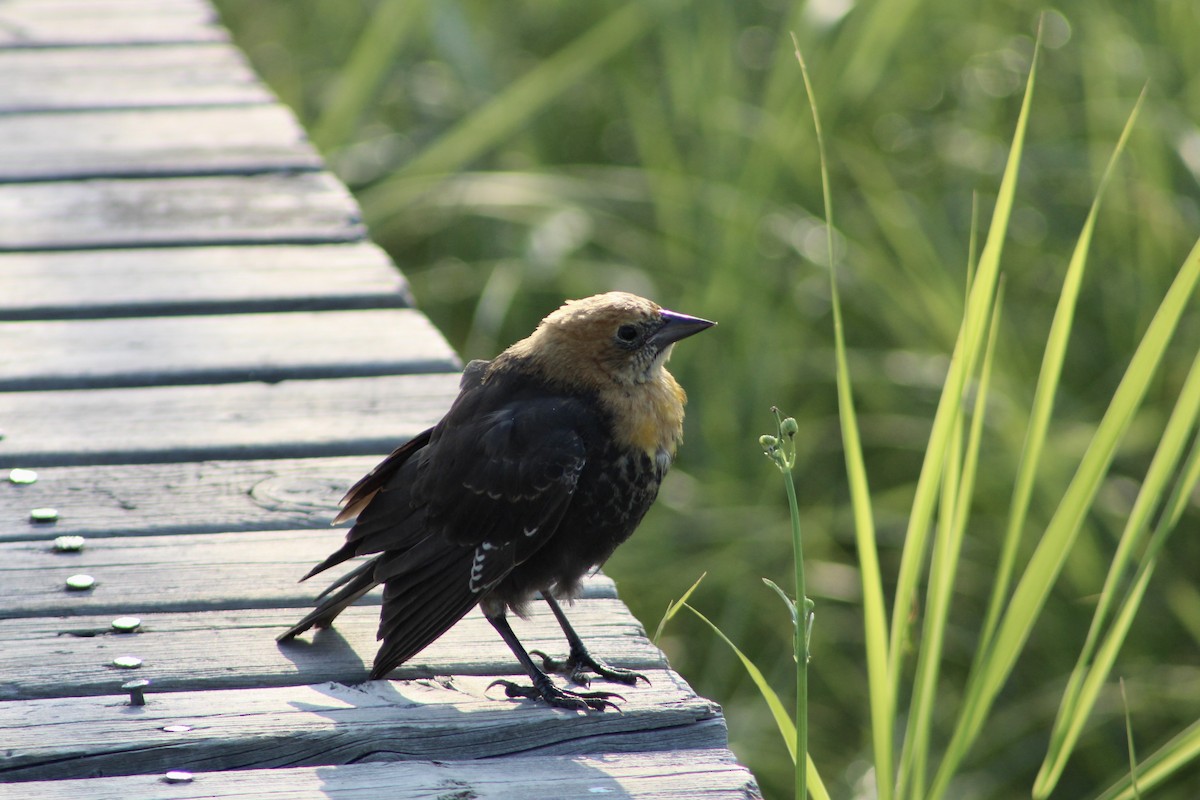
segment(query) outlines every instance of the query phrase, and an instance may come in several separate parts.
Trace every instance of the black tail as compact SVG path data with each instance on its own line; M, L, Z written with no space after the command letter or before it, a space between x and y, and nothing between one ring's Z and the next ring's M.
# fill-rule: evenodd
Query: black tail
M370 675L371 679L381 678L422 650L448 630L480 601L480 595L469 588L472 567L471 550L431 548L431 552L413 552L398 568L399 574L389 575L386 582L378 637L382 642ZM382 565L380 572L389 573L389 566Z
M330 627L337 616L345 609L379 584L373 575L378 556L360 565L343 576L321 594L318 598L324 598L317 607L294 626L276 638L280 642L289 640L313 627L322 628Z

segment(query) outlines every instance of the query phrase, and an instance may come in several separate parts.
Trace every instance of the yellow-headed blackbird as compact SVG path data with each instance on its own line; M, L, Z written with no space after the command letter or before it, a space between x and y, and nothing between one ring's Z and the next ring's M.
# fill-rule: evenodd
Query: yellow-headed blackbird
M666 310L639 296L615 292L566 303L543 320L534 332L490 361L471 361L462 376L460 393L443 420L400 447L348 492L338 521L358 517L341 548L309 572L306 578L355 556L375 555L328 587L318 608L278 638L286 640L312 627L328 627L342 610L382 582L384 590L378 639L383 640L369 677L379 679L429 645L478 604L533 680L532 688L501 681L509 697L540 698L557 707L603 710L616 695L606 692L575 692L556 687L544 670L563 671L580 684L588 672L632 685L644 675L608 666L590 655L555 600L573 597L584 574L603 563L630 536L652 503L681 439L686 394L664 367L674 343L715 323ZM517 639L505 617L508 608L519 614L539 591L550 606L568 639L569 657L559 665L537 651L543 662L540 669Z

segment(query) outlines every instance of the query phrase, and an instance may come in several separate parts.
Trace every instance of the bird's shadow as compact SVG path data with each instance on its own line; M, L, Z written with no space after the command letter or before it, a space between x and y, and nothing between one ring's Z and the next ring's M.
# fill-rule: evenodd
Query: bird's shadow
M320 783L319 789L326 797L341 797L368 787L386 792L389 785L405 795L444 798L473 798L496 793L498 788L520 789L526 797L602 797L606 800L630 800L634 797L626 788L628 778L607 758L587 757L517 758L470 761L385 763L322 767L316 770Z
M335 628L319 629L310 639L297 638L277 643L278 651L293 665L296 675L306 683L321 683L331 681L345 683L359 683L367 679L369 669L351 643Z

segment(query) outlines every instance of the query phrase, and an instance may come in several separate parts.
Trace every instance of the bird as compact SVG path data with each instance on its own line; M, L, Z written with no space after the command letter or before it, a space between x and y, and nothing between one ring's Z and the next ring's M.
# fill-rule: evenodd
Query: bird
M302 581L355 557L371 556L319 594L314 610L278 637L282 643L312 628L329 628L339 613L381 583L384 588L378 637L381 643L368 678L379 680L431 644L477 605L511 650L532 683L528 686L498 679L508 698L539 699L556 708L603 711L625 697L606 691L575 691L557 686L549 674L563 673L572 683L588 688L590 675L634 686L645 675L609 665L591 654L570 624L558 601L576 598L582 578L601 565L633 533L652 504L682 440L686 393L665 367L676 343L716 323L665 309L649 299L620 291L568 301L547 315L530 334L490 360L471 360L462 373L459 393L442 420L397 448L347 492L334 525L354 518L341 547L303 576ZM568 642L568 655L563 662L524 648L510 626L508 611L523 617L538 595L549 605Z

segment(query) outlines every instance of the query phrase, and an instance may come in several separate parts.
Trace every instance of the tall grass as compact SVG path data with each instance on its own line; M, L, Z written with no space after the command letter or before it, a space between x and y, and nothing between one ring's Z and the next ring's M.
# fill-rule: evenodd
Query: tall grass
M1200 9L1192 0L1069 0L1047 14L1033 95L1025 94L1039 7L1019 1L969 4L932 0L791 4L782 0L502 4L471 0L341 3L324 0L219 1L225 21L361 198L374 236L394 254L424 308L467 357L486 356L523 334L562 298L621 286L723 323L702 356L683 354L671 366L691 394L686 443L655 510L608 567L633 610L649 621L707 569L691 601L739 645L773 686L788 686L792 655L777 601L758 579L787 583L788 517L752 443L764 409L779 404L799 421L797 471L811 594L821 609L812 644L809 747L833 797L883 796L890 771L910 796L944 790L956 797L1014 797L1053 783L1055 796L1084 797L1121 780L1129 758L1116 676L1126 679L1142 790L1190 798L1200 772L1190 765L1165 784L1160 777L1196 749L1200 599L1194 580L1200 541L1165 531L1195 528L1197 513L1184 486L1195 457L1168 452L1193 436L1183 422L1200 327L1176 281L1200 230L1200 50L1192 44ZM791 791L791 758L741 661L698 620L679 616L662 639L677 669L726 706L734 747L773 797ZM795 31L808 61L825 131L836 225L827 241L814 133L787 31ZM1002 232L971 259L973 206L982 220L1008 216ZM846 481L841 407L853 410L860 460ZM1143 85L1147 96L1101 196L1101 180ZM837 370L833 290L839 292L844 369ZM1016 161L1009 157L1018 119L1027 127ZM1003 312L994 318L999 272L1005 273ZM885 603L891 620L863 625ZM1072 255L1088 239L1086 271Z

